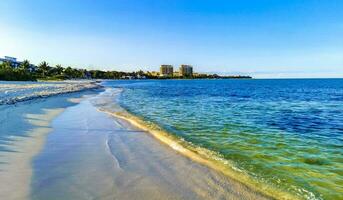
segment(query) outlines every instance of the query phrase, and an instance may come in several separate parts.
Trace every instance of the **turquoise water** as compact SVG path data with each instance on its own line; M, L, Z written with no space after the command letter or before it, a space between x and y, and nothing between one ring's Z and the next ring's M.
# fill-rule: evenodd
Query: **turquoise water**
M155 123L170 133L198 146L214 151L223 158L232 162L238 170L243 171L256 180L305 199L342 199L343 187L343 79L299 79L297 80L187 80L139 81L116 81L104 82L105 87L125 88L119 98L119 104L130 112L142 118L147 121Z

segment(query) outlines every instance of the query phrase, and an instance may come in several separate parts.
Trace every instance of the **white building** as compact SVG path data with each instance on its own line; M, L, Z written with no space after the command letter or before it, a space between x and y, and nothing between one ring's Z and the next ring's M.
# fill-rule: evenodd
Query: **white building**
M8 56L4 56L4 58L0 58L0 64L7 62L11 64L10 65L14 68L18 68L22 62L18 61L17 58ZM32 64L30 64L30 68L29 69L31 72L35 70L36 68L36 66Z
M17 58L8 56L3 57L5 58L0 58L0 63L10 62L8 63L10 63L12 67L16 68L17 66L18 68L21 62L19 62L18 63Z

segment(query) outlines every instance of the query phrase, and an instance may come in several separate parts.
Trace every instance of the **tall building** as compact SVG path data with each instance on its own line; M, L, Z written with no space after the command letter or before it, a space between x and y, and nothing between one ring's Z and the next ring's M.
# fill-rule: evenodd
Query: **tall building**
M173 66L171 65L161 65L160 68L160 74L163 76L173 76Z
M190 65L181 65L180 68L179 72L181 76L188 77L189 77L193 75L193 67Z

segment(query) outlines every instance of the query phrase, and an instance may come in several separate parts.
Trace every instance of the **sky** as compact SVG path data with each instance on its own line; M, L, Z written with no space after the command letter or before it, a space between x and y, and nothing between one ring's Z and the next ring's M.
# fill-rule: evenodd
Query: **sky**
M59 64L80 68L93 69L130 71L144 70L157 71L160 64L172 64L175 68L181 64L192 64L196 72L251 75L257 78L343 77L343 0L337 0L148 0L0 0L0 56L14 56L20 60L27 59L36 64L44 60L52 65Z

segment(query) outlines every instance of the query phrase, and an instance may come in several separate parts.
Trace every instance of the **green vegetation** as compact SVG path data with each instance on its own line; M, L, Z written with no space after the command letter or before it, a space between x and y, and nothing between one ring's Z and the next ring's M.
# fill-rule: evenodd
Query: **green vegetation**
M0 80L17 81L31 81L36 80L36 79L33 74L29 72L29 67L30 65L28 61L24 61L18 68L13 68L10 63L7 62L0 64Z
M41 62L38 66L31 65L29 61L25 60L18 66L14 66L9 62L5 62L0 64L0 80L15 81L25 81L48 80L54 80L77 79L119 79L125 76L135 76L141 72L134 72L130 73L113 71L90 70L82 69L76 69L69 66L65 68L60 65L51 66L45 61Z
M73 68L69 66L65 68L60 65L51 66L45 61L41 62L38 66L32 65L27 59L18 65L13 65L15 64L9 62L5 62L0 64L0 80L13 81L26 81L49 80L55 80L78 79L140 79L144 78L151 79L207 79L230 78L252 78L248 76L221 76L214 74L193 74L193 76L185 77L165 77L154 74L150 72L145 72L141 71L133 72L108 71L94 70L79 69Z

